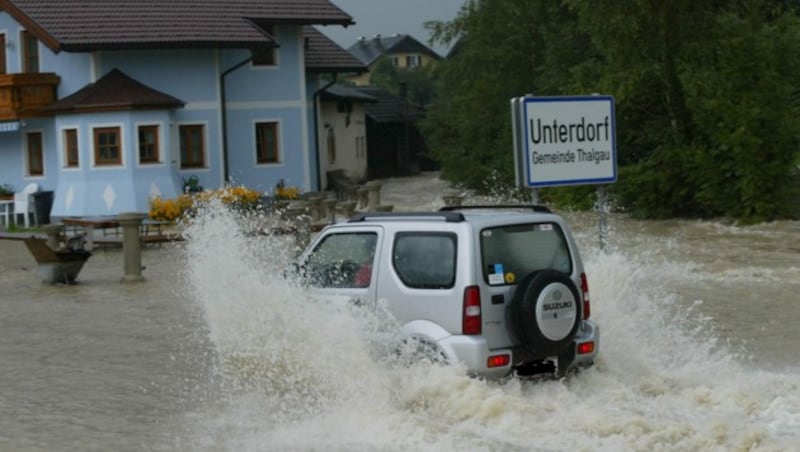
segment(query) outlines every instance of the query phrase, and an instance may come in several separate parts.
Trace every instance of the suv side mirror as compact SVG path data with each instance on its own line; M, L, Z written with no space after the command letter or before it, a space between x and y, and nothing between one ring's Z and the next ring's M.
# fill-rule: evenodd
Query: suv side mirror
M287 268L283 269L283 275L284 279L297 278L301 279L305 277L306 269L305 265L301 265L299 262L294 262Z

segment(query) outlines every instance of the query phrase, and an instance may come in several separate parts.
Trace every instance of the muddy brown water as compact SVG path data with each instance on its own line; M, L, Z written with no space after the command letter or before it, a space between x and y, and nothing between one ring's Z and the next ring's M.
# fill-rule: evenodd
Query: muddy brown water
M21 242L0 241L0 451L89 450L675 450L790 450L800 444L800 308L800 222L782 222L746 227L694 221L637 222L615 214L610 219L609 250L599 251L596 218L591 214L566 214L576 233L589 276L594 318L601 326L600 358L593 369L563 381L489 383L463 377L457 369L421 368L392 371L375 362L365 350L364 333L352 313L333 311L329 304L311 304L300 291L262 273L281 266L262 264L278 255L266 241L226 235L229 219L213 218L186 243L147 248L143 253L145 283L122 284L122 256L118 250L96 251L73 286L40 284L33 260ZM383 200L400 210L441 206L442 183L429 178L387 180Z

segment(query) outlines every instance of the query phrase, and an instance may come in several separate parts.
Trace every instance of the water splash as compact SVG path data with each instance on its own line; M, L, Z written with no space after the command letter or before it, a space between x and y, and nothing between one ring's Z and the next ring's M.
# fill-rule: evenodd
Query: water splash
M224 380L219 401L190 419L198 425L192 447L219 450L388 450L484 450L488 451L541 450L790 450L800 441L800 391L795 372L761 371L746 367L716 331L713 319L702 313L700 299L686 301L674 285L700 283L696 265L671 258L663 252L680 245L680 238L656 242L637 236L652 251L632 253L619 247L606 254L586 245L584 254L593 302L593 317L601 326L600 356L594 367L565 380L487 382L466 377L457 366L386 367L374 354L372 337L381 321L369 313L333 299L318 299L281 275L291 256L285 239L250 235L243 228L241 219L219 206L212 206L199 214L187 229L187 282L205 317ZM587 240L591 233L579 231L579 241Z

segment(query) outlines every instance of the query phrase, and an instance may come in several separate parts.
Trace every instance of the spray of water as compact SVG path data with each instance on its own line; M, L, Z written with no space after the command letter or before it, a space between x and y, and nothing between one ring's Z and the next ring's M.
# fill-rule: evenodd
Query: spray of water
M680 302L671 282L691 280L696 269L656 253L631 255L619 250L601 252L588 244L583 254L590 280L594 318L601 327L600 355L595 367L563 380L489 382L466 377L458 366L389 366L375 355L374 334L386 326L384 317L333 299L320 299L282 275L293 253L285 238L249 234L241 217L213 203L199 212L187 228L187 284L203 312L223 380L218 402L190 420L198 424L193 447L220 450L388 450L468 450L473 451L594 450L791 450L800 440L800 383L792 373L753 370L742 364L728 344L720 342L709 319L700 314L695 303Z

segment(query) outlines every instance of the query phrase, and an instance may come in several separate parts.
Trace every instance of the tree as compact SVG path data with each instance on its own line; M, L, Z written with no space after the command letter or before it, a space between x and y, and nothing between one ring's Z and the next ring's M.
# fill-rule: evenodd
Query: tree
M460 40L459 50L453 58L441 64L438 71L440 100L438 107L428 117L425 128L432 152L442 165L444 177L473 188L481 188L489 172L497 173L505 182L513 181L513 162L509 99L526 93L547 94L562 94L571 88L561 83L566 79L565 75L586 50L581 36L573 32L574 17L561 3L542 0L474 0L467 3L453 22L432 22L427 25L433 32L433 38L447 44Z
M372 71L371 79L371 84L378 86L399 97L403 97L399 87L404 84L407 88L408 101L421 107L425 107L434 102L436 98L435 80L433 71L426 68L399 69L395 67L389 58L382 57L378 62Z
M471 0L453 22L430 24L434 38L446 43L460 40L459 53L441 66L442 107L427 122L428 139L446 177L479 189L489 168L511 184L513 180L509 99L528 93L544 95L604 93L616 97L620 181L612 189L618 205L641 217L692 216L726 216L750 221L797 216L800 212L797 138L800 134L800 95L795 87L800 85L800 54L794 50L800 29L795 3L775 0L745 0L737 3L712 0L657 2L649 0Z

